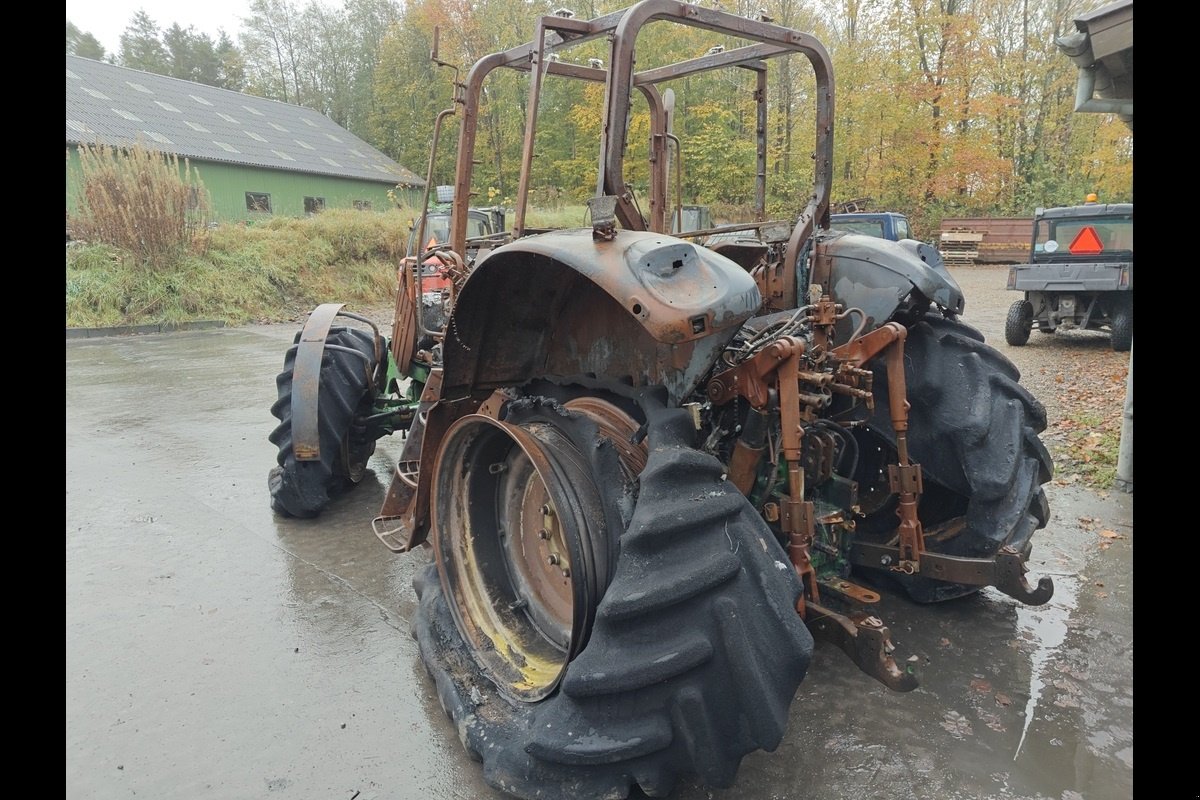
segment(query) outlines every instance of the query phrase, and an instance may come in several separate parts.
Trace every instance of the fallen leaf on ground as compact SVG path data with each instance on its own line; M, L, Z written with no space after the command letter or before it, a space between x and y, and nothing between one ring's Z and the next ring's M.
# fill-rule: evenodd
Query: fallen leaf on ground
M995 700L998 705L1005 707L1010 706L1012 701L1010 697L1002 693L995 693Z
M944 716L941 726L956 738L963 738L966 736L974 735L970 721L960 713L952 710L947 712Z
M990 729L999 732L1005 732L1006 729L999 717L991 713L980 711L978 714L980 720Z

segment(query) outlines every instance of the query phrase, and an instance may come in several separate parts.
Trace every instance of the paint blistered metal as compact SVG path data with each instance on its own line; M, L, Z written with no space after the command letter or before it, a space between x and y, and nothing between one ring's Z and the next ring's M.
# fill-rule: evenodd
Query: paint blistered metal
M496 249L473 270L457 300L444 345L447 395L461 396L521 383L537 375L587 375L609 378L634 386L663 384L677 401L695 388L726 343L762 303L754 280L735 262L691 243L662 234L621 230L612 241L594 241L589 228L532 236Z

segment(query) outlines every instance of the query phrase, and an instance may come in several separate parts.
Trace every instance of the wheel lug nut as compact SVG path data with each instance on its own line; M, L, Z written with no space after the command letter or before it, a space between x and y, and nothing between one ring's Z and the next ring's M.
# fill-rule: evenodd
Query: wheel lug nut
M551 553L548 558L548 563L551 565L556 565L560 563L559 555Z
M547 529L543 529L538 532L538 537L544 540L549 540L551 537L550 531L546 530Z
M570 576L570 572L569 568L568 568L563 567L561 571L564 578L569 578Z

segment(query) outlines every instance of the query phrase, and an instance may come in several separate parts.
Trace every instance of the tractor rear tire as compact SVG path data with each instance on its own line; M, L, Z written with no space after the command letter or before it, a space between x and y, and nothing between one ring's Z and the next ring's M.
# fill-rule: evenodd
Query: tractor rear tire
M998 351L984 343L981 333L960 322L931 314L909 328L905 350L905 380L910 409L908 437L910 457L924 470L925 490L918 505L928 551L964 557L992 557L1005 545L1027 555L1033 533L1046 525L1050 514L1043 486L1053 475L1052 459L1039 437L1047 422L1044 406L1018 382L1020 372ZM981 587L880 570L868 570L897 580L913 600L926 604L975 593ZM876 507L859 526L859 535L878 543L886 543L896 527L895 502ZM888 416L888 403L879 401L870 428L876 438L894 447L896 438ZM886 368L876 365L874 383L880 398L887 397Z
M1033 325L1033 307L1027 300L1018 300L1011 305L1007 315L1004 330L1006 342L1011 346L1023 346L1028 342Z
M477 510L493 496L454 499L434 489L434 559L413 581L419 601L413 627L423 661L468 753L482 764L487 783L519 798L576 797L626 798L636 783L648 796L666 796L681 775L697 775L710 786L731 786L742 757L756 749L775 750L785 733L790 704L811 658L814 640L794 608L802 585L781 546L747 500L727 481L720 461L694 448L694 429L686 411L643 402L650 452L635 493L611 440L590 417L540 396L513 402L504 421L530 430L549 425L570 441L571 464L585 464L592 477L568 487L598 498L605 509L578 524L608 519L608 536L617 538L609 577L592 574L601 590L583 648L566 663L560 679L536 700L512 699L508 682L482 666L490 656L469 644L455 615L469 614L445 572L462 570L445 551L453 532L444 529L447 504L457 502ZM461 475L489 462L485 454L470 455L472 445L455 446L448 433L434 475ZM484 623L528 609L519 595L514 603L480 612ZM507 649L513 642L497 636L494 649ZM497 463L492 471L503 474L511 469ZM577 581L586 577L571 564Z
M330 328L321 362L317 405L320 452L320 461L297 461L293 447L293 372L301 333L297 334L285 357L283 370L277 376L277 399L270 412L280 421L268 438L278 447L277 466L270 471L268 481L272 509L282 515L301 518L315 518L326 506L332 497L362 480L368 460L375 450L375 439L358 420L369 412L377 390L382 359L376 355L385 349L366 331L344 327ZM328 345L340 346L354 351L331 349Z

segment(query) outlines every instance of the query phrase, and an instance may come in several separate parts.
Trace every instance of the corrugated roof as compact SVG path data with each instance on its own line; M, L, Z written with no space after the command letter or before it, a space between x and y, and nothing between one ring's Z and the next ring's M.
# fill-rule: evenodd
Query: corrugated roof
M323 115L311 109L174 78L106 64L99 61L68 55L66 59L66 143L128 145L138 142L188 158L366 180L379 183L424 186L424 180Z

